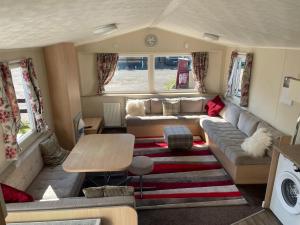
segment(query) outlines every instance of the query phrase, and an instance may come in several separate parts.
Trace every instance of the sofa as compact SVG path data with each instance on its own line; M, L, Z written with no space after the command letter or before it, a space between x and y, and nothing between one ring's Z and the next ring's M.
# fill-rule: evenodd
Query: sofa
M0 175L0 182L11 186L23 191L25 191L33 197L35 201L33 202L19 203L6 203L8 214L13 214L22 211L27 211L61 209L98 207L111 206L135 206L135 200L133 196L123 196L99 198L92 198L78 197L85 177L85 173L68 173L63 170L61 165L52 168L44 166L39 145L42 141L49 137L49 135L44 135L39 138L27 149L22 153L17 161L9 165Z
M181 107L180 114L172 116L166 116L162 115L162 103L163 99L144 99L144 103L146 110L146 116L126 116L127 126L127 131L138 137L163 136L163 128L168 125L174 125L178 124L187 126L191 130L193 135L200 135L205 141L226 170L229 173L236 184L261 184L267 182L270 164L271 160L272 148L268 149L264 157L254 157L249 155L241 149L241 145L245 139L253 134L257 128L266 128L272 134L273 144L280 145L290 143L291 137L274 128L266 122L257 117L251 113L232 103L223 99L225 106L218 117L212 117L208 116L205 110L205 106L207 102L211 97L196 97L191 98L180 98Z
M191 131L193 135L201 135L202 130L199 124L199 120L201 115L205 115L205 106L207 102L212 97L183 97L179 98L172 98L180 100L180 113L177 115L171 115L167 116L163 115L163 109L162 102L165 98L159 98L139 99L144 101L146 116L136 116L126 115L125 119L127 127L127 132L132 134L138 137L150 137L163 136L163 127L170 125L184 125L188 127ZM130 99L126 100L129 101Z

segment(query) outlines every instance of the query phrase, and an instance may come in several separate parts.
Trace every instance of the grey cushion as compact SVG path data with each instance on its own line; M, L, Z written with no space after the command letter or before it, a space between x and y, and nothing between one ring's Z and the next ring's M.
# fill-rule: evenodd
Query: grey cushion
M163 106L163 115L165 116L174 115L178 115L180 112L180 100L178 99L174 99L170 100L166 99L162 102Z
M133 196L134 194L134 188L130 186L103 186L99 187L91 187L83 189L83 192L86 198L94 198L105 197L124 196Z
M226 121L231 123L234 127L237 127L238 122L240 114L242 110L241 108L232 103L228 102L226 102L226 105L223 112L222 111L221 115Z
M251 156L247 153L241 149L240 145L237 145L233 146L228 146L225 150L225 155L236 165L265 165L270 164L271 160L271 158L267 156L261 157L255 157Z
M55 209L53 210L64 209L85 208L94 207L117 206L124 206L122 205L128 206L135 207L135 200L134 196L119 196L118 197L114 197L92 198L79 197L67 198L62 198L58 200L52 201L38 201L22 203L12 203L6 204L8 212L21 211L29 211L44 210L48 210Z
M168 126L164 128L164 137L167 144L168 142L168 148L171 149L191 149L191 148L193 144L193 136L191 132L187 127L183 126Z
M199 123L199 119L201 115L190 114L186 114L167 116L159 115L151 114L153 115L141 116L131 116L127 115L126 117L126 121L127 125L145 125L145 126L149 124L149 125L160 124L167 124L178 123L180 120L184 122L184 121L187 122L189 121L193 123L198 124Z
M35 179L26 191L31 195L32 195L35 200L46 199L53 199L60 198L73 197L77 196L79 192L84 179L84 173L68 173L64 171L61 165L53 168L47 167L44 168Z
M154 98L152 98L151 101L151 114L162 114L163 112L162 103L162 99Z
M199 113L203 112L203 106L204 98L200 98L202 97L198 98L181 98L180 103L180 112L183 113Z
M242 132L249 136L250 136L256 131L259 120L257 117L250 113L245 111L244 111L242 112L241 112L237 126Z
M69 153L70 152L66 150L60 147L60 146L54 133L50 137L39 144L41 151L43 160L45 165L54 167L55 166L62 164L68 155Z

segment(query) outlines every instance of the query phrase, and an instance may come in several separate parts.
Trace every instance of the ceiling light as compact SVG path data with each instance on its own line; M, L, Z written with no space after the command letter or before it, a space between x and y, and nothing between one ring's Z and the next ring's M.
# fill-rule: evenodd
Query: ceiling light
M109 24L100 26L95 29L93 33L96 34L108 34L113 32L117 30L117 26L114 22L114 24Z
M203 37L206 39L214 40L215 41L219 40L220 36L215 34L209 33L204 33Z

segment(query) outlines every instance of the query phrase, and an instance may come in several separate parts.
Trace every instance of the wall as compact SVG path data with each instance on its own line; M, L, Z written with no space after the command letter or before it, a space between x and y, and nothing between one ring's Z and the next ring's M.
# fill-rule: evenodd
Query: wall
M222 87L223 71L224 58L226 48L221 45L200 40L193 38L154 28L148 28L126 34L99 42L77 46L78 56L80 70L81 86L82 104L83 116L91 116L102 115L101 102L120 102L122 105L122 109L125 100L124 96L96 96L97 85L96 64L95 53L100 52L116 52L122 54L146 54L150 55L161 54L188 54L195 51L205 51L209 52L209 64L207 77L205 83L209 93L219 93ZM156 46L150 48L145 46L144 41L145 36L150 33L155 34L158 38L158 42ZM186 48L186 43L189 47Z
M280 103L279 99L280 99L281 88L283 84L283 78L287 75L297 77L300 75L300 50L261 48L237 49L242 52L254 52L254 56L252 77L250 91L249 105L248 110L265 120L280 130L288 134L293 135L295 128L297 118L300 112L300 104L296 103L292 106L290 106ZM230 53L237 48L227 48L226 54L226 58L222 88L222 92L225 93L228 74L228 67L230 59ZM299 137L297 142L300 141Z
M31 49L27 49L5 50L0 50L0 61L5 61L18 60L23 58L27 58L31 57L33 60L34 65L41 90L43 95L44 105L44 116L46 121L51 129L53 128L52 117L50 102L48 86L48 84L45 67L44 61L43 52L41 48L33 48ZM0 128L0 150L1 148L0 155L0 171L7 166L8 162L5 160L4 151L2 151L3 147L2 131Z

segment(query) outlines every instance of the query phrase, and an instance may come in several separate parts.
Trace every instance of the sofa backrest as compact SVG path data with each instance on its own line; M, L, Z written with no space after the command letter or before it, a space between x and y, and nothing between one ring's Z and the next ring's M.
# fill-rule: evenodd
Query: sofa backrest
M0 175L0 182L11 186L21 190L25 191L42 169L44 165L43 161L39 147L39 143L40 143L44 140L49 137L49 135L45 135L39 138L25 151L21 153L17 161L11 163Z
M273 144L282 144L282 141L285 137L286 139L284 144L289 144L287 140L290 140L290 136L280 131L269 124L255 115L230 102L226 100L224 100L224 102L226 106L222 111L220 114L225 120L229 122L240 130L248 136L251 136L257 129L262 128L266 128L271 135L273 140ZM267 152L267 153L270 157L272 152L272 148L271 147Z
M177 98L159 98L139 99L143 101L144 101L145 106L146 114L163 114L163 101L167 99L179 99L180 101L180 113L186 114L190 114L195 113L195 114L204 113L205 111L205 106L208 100L212 99L212 97L179 97L181 98L175 97ZM127 101L131 100L132 99L127 99Z

